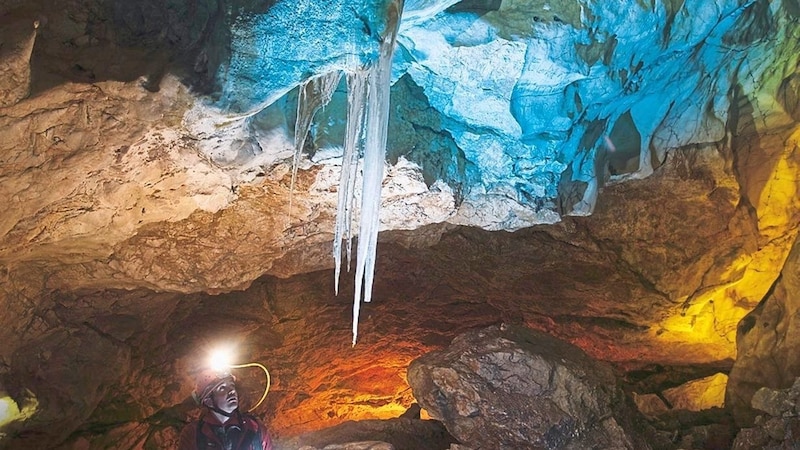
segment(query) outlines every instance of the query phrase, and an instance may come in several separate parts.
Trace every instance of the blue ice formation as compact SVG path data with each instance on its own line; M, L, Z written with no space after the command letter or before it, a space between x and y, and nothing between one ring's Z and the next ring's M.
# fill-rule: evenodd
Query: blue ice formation
M242 7L229 11L231 40L230 61L221 67L217 77L222 86L222 93L217 106L236 112L245 112L263 108L277 101L302 82L316 75L347 67L351 67L378 59L378 37L382 34L389 0L361 0L357 1L339 0L318 1L310 0L278 0L249 10Z
M649 175L664 159L669 148L723 141L733 91L754 98L780 81L785 71L774 67L793 68L798 56L796 2L757 0L606 2L598 0L561 1L507 0L407 0L394 61L388 156L405 156L421 166L427 181L444 180L460 195L462 213L452 220L493 229L514 229L540 222L556 222L561 214L590 214L603 183ZM297 86L314 76L359 66L378 59L379 37L385 33L388 0L279 0L262 11L231 11L231 59L217 74L222 89L217 106L235 112L262 110L267 105L284 104L268 114L283 114L292 128ZM311 153L325 146L341 146L346 122L346 86L342 84L324 115L312 125Z
M688 145L723 141L731 98L736 89L749 96L758 96L758 91L770 83L763 77L787 75L790 71L772 72L775 66L794 68L797 61L797 9L793 2L784 8L782 2L719 0L711 2L682 2L676 11L674 2L604 2L600 1L550 2L506 0L499 2L471 2L492 7L455 6L426 21L402 29L399 41L405 59L397 63L422 89L431 106L442 114L442 123L468 161L476 167L478 183L470 186L467 200L490 205L493 197L507 197L531 209L544 208L567 214L591 214L598 190L605 182L647 176L664 160L666 150ZM498 215L486 228L514 228L526 225L510 210L507 216Z
M286 43L293 58L291 64L285 64L288 74L281 72L273 85L269 80L257 85L249 104L243 104L239 96L226 95L223 99L228 108L265 108L279 99L273 93L265 92L264 86L280 86L285 89L286 81L299 70L316 70L300 82L297 94L297 104L294 131L295 152L292 173L292 188L294 186L298 163L317 112L330 103L342 78L346 79L347 109L342 156L342 165L333 251L337 293L341 266L342 244L346 244L348 263L351 255L353 208L355 201L355 183L358 164L361 159L362 171L361 195L352 328L354 346L357 340L361 299L368 303L371 299L375 264L382 182L386 153L393 55L403 4L403 0L390 0L381 8L382 15L359 14L357 10L338 4L337 13L348 12L343 15L323 16L326 10L317 6L310 15L315 23L330 21L332 16L337 26L341 17L358 18L362 21L361 36L335 26L328 27L344 34L343 53L326 48L327 61L322 64L297 57L296 53L303 43ZM371 58L362 57L368 52L359 50L358 37L375 37L378 44L377 55ZM266 29L275 31L275 16L265 23ZM281 32L298 31L293 27L278 27ZM244 27L247 32L258 28L254 23ZM238 65L247 70L254 70L250 65ZM302 9L309 17L309 9L303 5ZM274 32L267 33L272 39L277 36ZM382 21L375 24L374 17L379 17ZM378 35L372 36L373 30L378 30Z

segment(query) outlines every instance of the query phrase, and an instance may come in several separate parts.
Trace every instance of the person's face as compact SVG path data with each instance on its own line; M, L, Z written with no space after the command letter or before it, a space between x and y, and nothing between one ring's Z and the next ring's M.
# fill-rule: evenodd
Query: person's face
M230 413L238 407L238 396L235 385L234 380L225 380L212 391L210 398L215 406L226 413Z

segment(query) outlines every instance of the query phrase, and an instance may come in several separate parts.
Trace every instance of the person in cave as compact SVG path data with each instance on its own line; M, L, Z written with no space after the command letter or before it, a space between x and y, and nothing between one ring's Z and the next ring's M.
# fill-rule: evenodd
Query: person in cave
M220 373L210 370L200 372L196 380L196 388L193 396L203 410L199 418L186 425L181 433L178 450L216 449L233 450L272 450L271 436L262 422L251 414L240 412L238 395L235 377L228 373Z

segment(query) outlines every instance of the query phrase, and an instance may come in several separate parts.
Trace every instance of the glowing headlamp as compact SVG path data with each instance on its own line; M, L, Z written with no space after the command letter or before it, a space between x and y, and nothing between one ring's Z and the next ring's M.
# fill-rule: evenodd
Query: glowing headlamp
M215 349L209 354L208 367L215 372L223 374L224 373L229 373L233 366L232 361L233 363L234 356L232 347L228 346L224 347L219 347Z
M270 388L271 382L270 375L266 367L261 364L254 362L239 364L232 364L235 355L233 346L222 346L216 348L209 353L208 367L218 374L230 374L232 369L252 367L256 367L260 368L264 371L266 379L265 389L263 394L259 400L249 411L256 409L264 400Z

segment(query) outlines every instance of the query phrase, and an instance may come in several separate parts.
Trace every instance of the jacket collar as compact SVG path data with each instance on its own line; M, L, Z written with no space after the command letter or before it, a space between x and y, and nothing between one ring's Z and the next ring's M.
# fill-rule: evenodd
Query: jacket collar
M221 422L217 416L208 407L203 407L203 412L200 418L206 423L211 425L220 426L232 424L240 424L240 419L241 416L236 409L229 418L225 418L225 421Z

